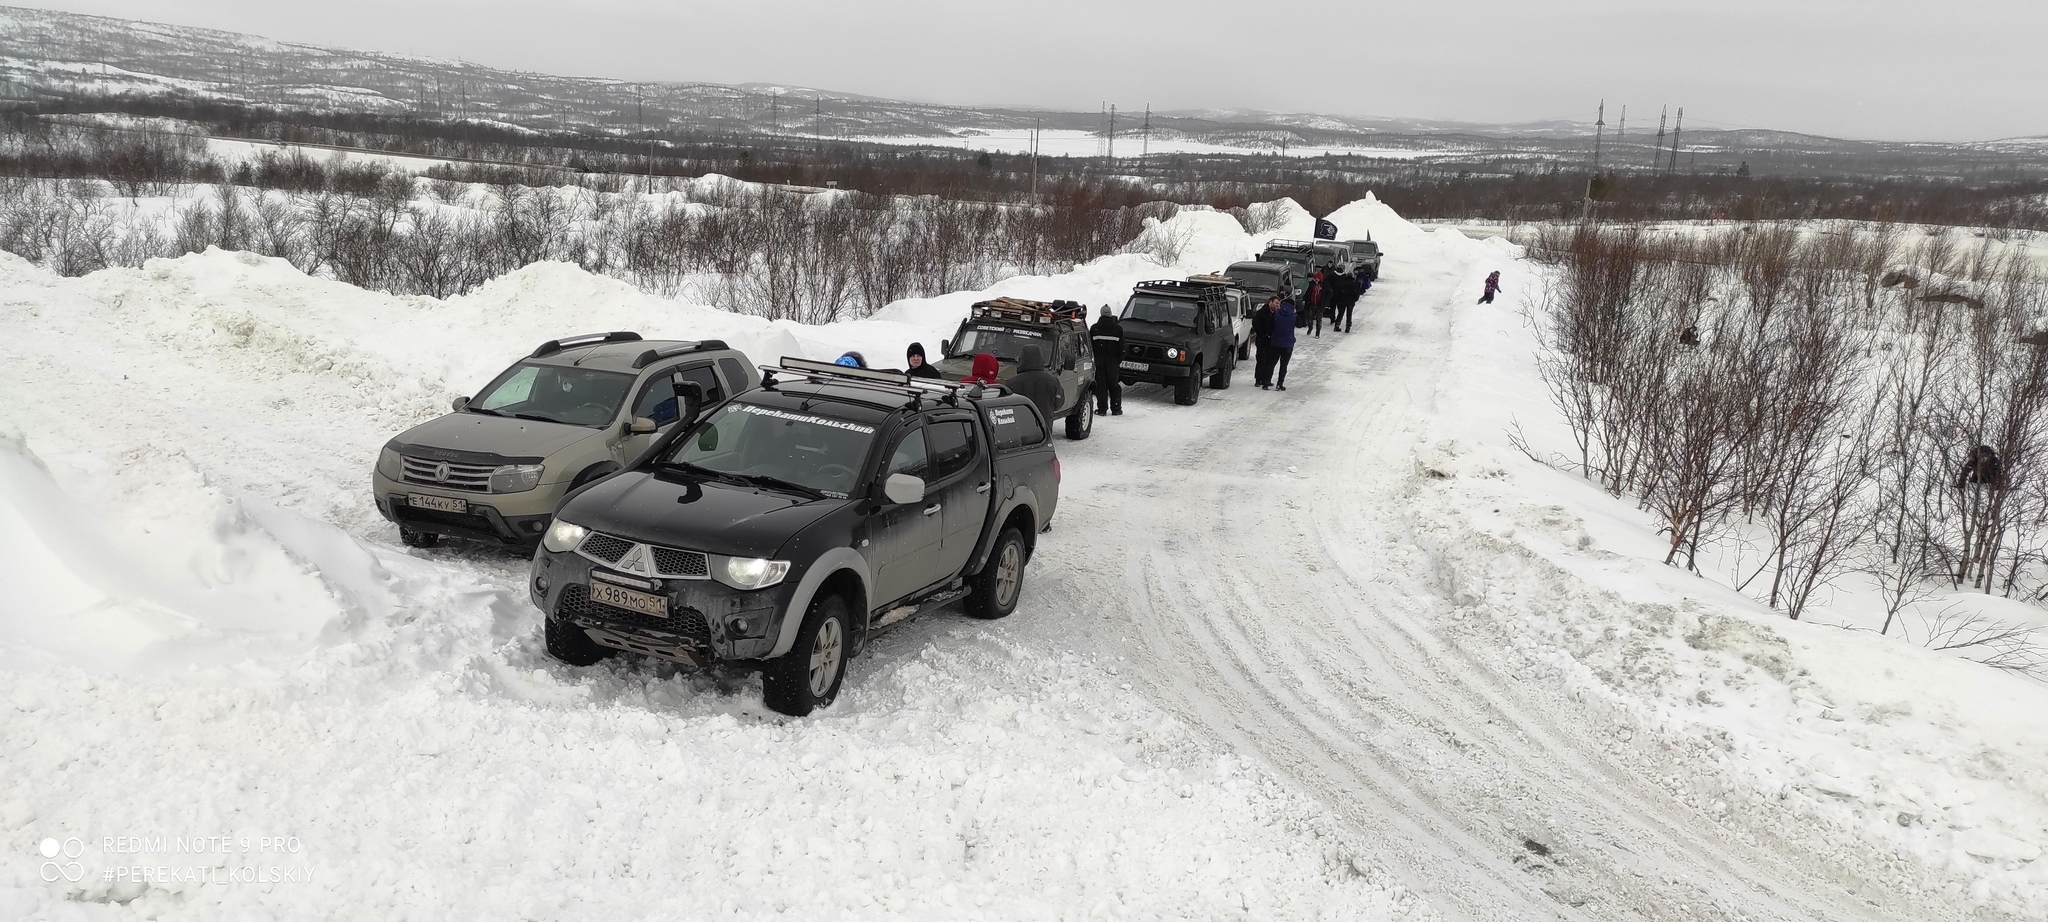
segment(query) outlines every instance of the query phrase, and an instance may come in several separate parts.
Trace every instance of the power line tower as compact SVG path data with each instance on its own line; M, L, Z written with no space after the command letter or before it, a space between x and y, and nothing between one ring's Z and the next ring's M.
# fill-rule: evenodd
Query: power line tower
M1601 149L1604 133L1604 99L1600 102L1596 122L1596 140L1593 152L1593 169L1596 174L1598 170L1601 153Z
M1117 104L1111 104L1109 111L1109 126L1107 152L1108 159L1114 163L1115 157L1114 149L1116 120L1118 113Z
M1617 138L1616 142L1618 151L1622 147L1626 123L1626 104L1623 104L1617 128Z
M1149 134L1150 106L1147 102L1145 112L1142 133L1141 166L1149 162Z
M1683 106L1677 109L1677 116L1672 135L1672 143L1669 163L1666 172L1674 172L1677 163L1683 117Z
M1668 105L1664 110L1660 110L1660 116L1659 127L1652 156L1652 169L1656 168L1661 157L1665 135L1666 116L1668 111Z

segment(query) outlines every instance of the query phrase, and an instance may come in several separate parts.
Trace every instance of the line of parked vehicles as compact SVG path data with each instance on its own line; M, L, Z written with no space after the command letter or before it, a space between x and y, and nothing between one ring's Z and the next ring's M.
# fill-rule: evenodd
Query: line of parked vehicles
M1014 611L1037 536L1049 529L1059 500L1060 467L1051 432L1061 422L1069 439L1086 439L1092 430L1094 367L1084 305L997 298L975 305L935 364L952 381L790 358L761 369L723 341L649 341L631 331L546 341L472 396L455 399L452 412L399 434L382 449L371 478L376 505L410 547L428 547L450 536L532 549L529 598L543 614L546 649L562 662L587 666L624 651L692 665L737 664L759 669L769 708L800 717L835 700L847 663L876 632L956 601L975 617L1000 618ZM1195 404L1203 386L1228 387L1233 366L1250 353L1250 314L1272 293L1300 295L1315 268L1378 270L1375 244L1277 241L1259 256L1212 275L1139 284L1123 307L1123 380L1172 386L1178 404ZM975 353L995 354L1009 376L1027 345L1046 350L1068 396L1048 419L1023 395L962 381Z

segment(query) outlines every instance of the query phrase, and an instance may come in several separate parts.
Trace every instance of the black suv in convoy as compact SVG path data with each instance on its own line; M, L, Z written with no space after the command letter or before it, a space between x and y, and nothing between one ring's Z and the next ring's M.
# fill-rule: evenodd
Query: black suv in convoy
M1379 245L1368 235L1367 239L1345 241L1352 251L1354 266L1365 266L1368 279L1377 281L1383 255Z
M1248 345L1249 327L1244 289L1223 277L1202 277L1197 279L1152 281L1138 284L1120 314L1124 344L1119 376L1126 383L1155 383L1175 388L1175 403L1190 406L1198 402L1205 375L1211 388L1226 389L1242 345Z
M589 666L621 649L685 664L746 663L762 672L765 703L778 712L800 716L834 701L850 659L874 631L959 599L976 618L1001 618L1014 610L1037 535L1048 527L1058 502L1059 465L1046 423L1031 400L1004 390L787 358L765 373L761 386L700 414L692 389L684 420L645 460L573 493L557 513L530 565L530 599L544 612L546 649L564 663Z
M935 366L942 374L959 381L970 376L973 356L978 353L994 354L1000 367L999 380L1006 380L1018 372L1024 348L1031 346L1041 347L1049 370L1060 379L1065 400L1053 413L1053 420L1064 420L1068 439L1085 440L1092 430L1093 410L1094 361L1084 305L1070 301L1045 302L1006 297L976 303L953 337L941 342L943 357Z
M1299 273L1295 265L1287 262L1241 261L1230 265L1220 274L1235 281L1244 289L1255 308L1264 304L1270 296L1291 297L1305 288L1295 283Z

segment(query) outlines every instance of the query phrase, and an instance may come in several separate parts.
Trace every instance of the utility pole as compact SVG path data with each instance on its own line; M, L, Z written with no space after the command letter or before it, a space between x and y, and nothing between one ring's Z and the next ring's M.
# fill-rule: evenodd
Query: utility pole
M1618 152L1622 146L1626 123L1626 105L1623 104L1620 117L1617 128L1617 148Z
M1661 158L1665 133L1666 115L1668 111L1668 105L1664 110L1660 110L1660 122L1652 158L1652 168L1654 169L1658 166L1658 162Z
M1034 205L1038 202L1038 176L1037 159L1039 148L1039 138L1042 127L1042 119L1036 119L1032 131L1030 148L1031 156L1031 194Z
M1141 153L1141 166L1147 163L1149 159L1149 129L1150 107L1148 102L1146 106L1143 127Z
M1107 157L1113 163L1115 159L1114 147L1115 137L1115 125L1118 112L1116 104L1110 104Z
M1677 116L1672 135L1672 144L1669 164L1667 168L1667 173L1675 171L1678 155L1683 116L1683 106L1677 109Z
M1604 98L1600 103L1596 120L1596 141L1593 153L1593 171L1598 173L1604 129Z

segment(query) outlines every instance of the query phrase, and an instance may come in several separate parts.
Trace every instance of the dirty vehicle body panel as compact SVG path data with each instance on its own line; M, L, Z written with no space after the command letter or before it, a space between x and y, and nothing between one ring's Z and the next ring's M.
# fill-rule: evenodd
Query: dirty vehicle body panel
M628 331L551 340L499 375L474 398L457 398L454 412L413 427L388 441L372 473L373 497L382 516L398 525L407 544L427 544L445 535L527 547L538 541L565 495L592 480L635 463L680 420L684 385L694 385L702 405L713 405L758 383L758 373L743 354L716 340L694 342L645 340Z
M1237 282L1245 291L1254 309L1264 304L1269 297L1276 295L1285 298L1299 293L1302 287L1295 282L1300 273L1295 263L1251 260L1233 263L1220 274Z
M1053 414L1052 421L1065 421L1069 438L1085 438L1092 423L1095 367L1085 305L1069 301L1037 301L1005 297L976 303L953 337L942 342L943 357L933 364L947 380L960 381L971 374L973 354L987 352L996 356L1000 370L997 378L1004 382L1017 373L1024 346L1040 346L1047 359L1047 370L1059 378L1064 398Z
M910 379L906 375L785 359L758 389L736 397L668 436L644 461L570 497L531 564L529 595L555 631L574 631L598 645L688 664L736 663L768 667L779 658L806 655L797 635L816 602L841 598L851 616L849 656L858 652L871 632L965 596L1012 528L1022 535L1024 558L1057 509L1058 469L1049 426L1029 400L1006 390ZM891 495L893 475L916 477L916 496Z
M1125 383L1153 383L1175 388L1177 402L1188 405L1198 400L1203 378L1207 377L1212 387L1227 388L1241 348L1251 335L1247 293L1231 279L1214 275L1192 279L1145 282L1135 287L1120 316L1124 337L1124 350L1119 373Z

